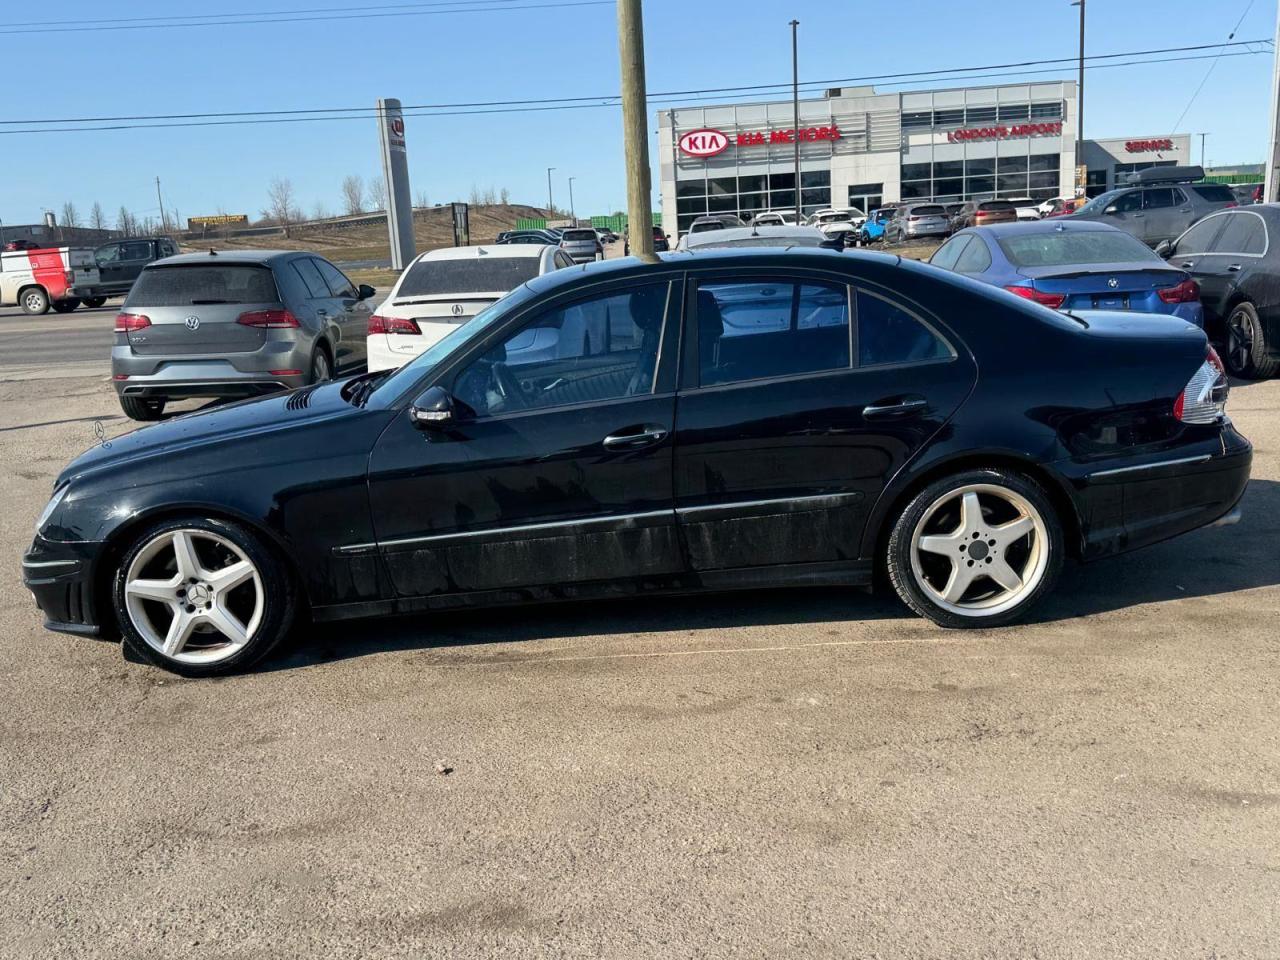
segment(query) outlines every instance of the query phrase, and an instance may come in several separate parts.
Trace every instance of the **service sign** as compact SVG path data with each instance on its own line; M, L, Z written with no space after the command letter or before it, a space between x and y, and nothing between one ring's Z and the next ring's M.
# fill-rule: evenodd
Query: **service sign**
M701 158L708 158L717 155L727 149L729 142L728 137L721 131L710 129L698 129L686 133L680 137L678 144L681 151L688 155Z
M1167 138L1159 139L1135 140L1125 142L1125 152L1134 153L1172 151L1174 147L1172 140Z

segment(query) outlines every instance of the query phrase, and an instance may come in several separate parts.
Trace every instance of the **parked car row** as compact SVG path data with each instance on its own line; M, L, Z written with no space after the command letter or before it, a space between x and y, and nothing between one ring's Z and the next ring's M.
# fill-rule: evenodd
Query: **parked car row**
M144 267L151 263L178 254L177 243L167 236L113 241L93 249L67 246L45 247L28 240L10 241L0 253L0 306L17 305L28 315L41 315L50 311L69 313L83 305L93 308L101 307L109 297L127 295Z

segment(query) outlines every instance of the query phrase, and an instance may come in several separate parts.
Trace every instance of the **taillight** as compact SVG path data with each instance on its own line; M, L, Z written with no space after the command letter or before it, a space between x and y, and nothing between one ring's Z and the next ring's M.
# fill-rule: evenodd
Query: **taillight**
M421 330L416 320L372 315L368 322L368 334L390 334L421 335Z
M139 330L149 327L151 322L148 316L126 313L121 312L116 316L114 327L114 332L127 332Z
M1208 424L1217 422L1225 416L1225 406L1230 390L1224 367L1220 358L1212 346L1207 346L1205 359L1175 401L1173 409L1173 416L1181 422L1195 424Z
M1187 303L1200 301L1200 289L1196 281L1187 279L1172 287L1158 290L1159 298L1166 303Z
M1028 286L1010 285L1005 287L1006 290L1019 296L1033 301L1052 309L1059 309L1066 300L1066 294L1042 292Z
M1231 201L1226 204L1224 208L1229 208L1236 207L1239 205L1237 201Z
M274 310L254 311L243 313L237 318L237 324L263 329L298 328L300 324L297 318L287 309Z
M64 271L64 276L65 280L68 285L74 284L75 280L75 272L72 270Z
M918 221L923 218L920 216L912 215L908 217L909 222L914 222Z

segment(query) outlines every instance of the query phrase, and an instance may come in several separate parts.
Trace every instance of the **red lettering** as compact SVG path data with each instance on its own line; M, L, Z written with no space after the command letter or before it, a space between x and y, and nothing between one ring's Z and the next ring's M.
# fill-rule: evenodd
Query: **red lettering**
M794 142L793 130L776 130L771 132L770 137L770 143L790 143Z

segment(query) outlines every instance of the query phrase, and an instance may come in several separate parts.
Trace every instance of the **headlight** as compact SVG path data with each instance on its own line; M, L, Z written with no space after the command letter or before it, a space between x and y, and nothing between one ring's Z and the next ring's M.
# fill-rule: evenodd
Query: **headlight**
M64 484L61 488L57 490L44 508L35 523L35 531L38 535L50 519L66 495L69 489L69 484Z

